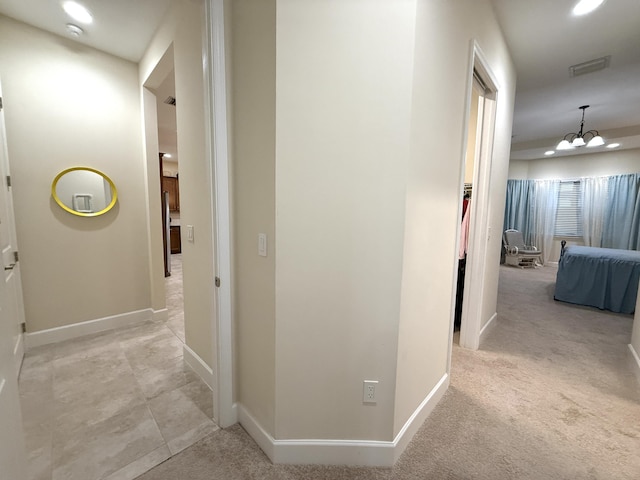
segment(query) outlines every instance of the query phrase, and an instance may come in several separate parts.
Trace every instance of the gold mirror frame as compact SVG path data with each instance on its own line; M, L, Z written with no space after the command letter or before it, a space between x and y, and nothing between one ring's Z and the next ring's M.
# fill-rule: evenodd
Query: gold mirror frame
M118 196L116 187L114 183L107 175L100 171L89 167L72 167L62 171L54 178L51 189L52 196L59 206L66 211L74 215L85 217L93 217L105 214L106 213L113 208L117 201ZM111 200L109 204L101 210L96 212L83 212L75 210L64 203L57 194L56 188L59 180L65 175L74 171L88 171L99 175L109 183L111 191Z

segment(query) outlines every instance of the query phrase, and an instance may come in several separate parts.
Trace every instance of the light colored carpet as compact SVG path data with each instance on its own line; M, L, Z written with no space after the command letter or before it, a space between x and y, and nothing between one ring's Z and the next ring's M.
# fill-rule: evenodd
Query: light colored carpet
M552 267L524 270L503 266L500 273L500 288L497 325L489 334L481 350L474 352L455 347L453 353L451 387L419 431L395 466L391 469L273 465L240 426L216 432L141 476L138 480L213 479L280 479L284 480L345 479L389 480L416 479L528 479L532 480L585 479L640 479L640 386L631 367L631 357L628 347L633 317L553 301L556 268Z

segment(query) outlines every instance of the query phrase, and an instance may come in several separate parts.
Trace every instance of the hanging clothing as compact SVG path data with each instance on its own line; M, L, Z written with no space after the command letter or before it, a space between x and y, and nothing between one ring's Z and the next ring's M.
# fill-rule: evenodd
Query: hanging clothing
M470 201L469 201L462 221L461 228L460 236L459 259L465 259L468 248L469 237L470 215L471 208L470 207Z
M463 220L468 207L469 200L468 196L465 195L465 197L463 199L462 218Z
M463 302L464 292L465 275L466 267L466 259L460 259L458 267L458 276L456 292L455 312L454 317L454 331L460 330L461 324L461 318Z

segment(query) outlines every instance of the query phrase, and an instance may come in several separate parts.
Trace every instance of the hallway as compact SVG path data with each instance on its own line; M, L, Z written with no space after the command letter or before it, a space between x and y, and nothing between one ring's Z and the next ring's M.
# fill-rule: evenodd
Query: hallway
M453 345L450 388L420 429L393 468L375 468L308 465L273 465L240 425L217 431L142 476L139 480L213 479L238 480L435 480L448 479L503 480L615 479L636 480L640 469L639 443L640 385L635 377L628 346L633 317L554 301L553 294L557 269L554 265L530 270L501 266L497 324L488 334L479 351L473 351Z
M149 322L32 349L25 357L20 378L20 390L26 445L29 458L29 480L96 479L124 480L132 479L218 429L213 420L212 392L183 361L184 324L182 306L181 255L173 255L172 260L173 276L166 278L168 322Z

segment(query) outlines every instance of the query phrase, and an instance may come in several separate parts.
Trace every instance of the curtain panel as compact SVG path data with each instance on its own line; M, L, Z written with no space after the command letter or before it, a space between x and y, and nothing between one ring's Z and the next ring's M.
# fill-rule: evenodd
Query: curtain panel
M619 175L608 177L608 200L605 205L604 212L602 240L602 247L635 250L640 250L640 174L632 174L630 175Z
M534 183L534 192L533 233L532 231L533 240L532 244L542 251L543 264L549 261L555 235L556 219L560 185L560 180L539 180Z
M515 229L521 231L526 244L531 244L532 240L532 229L534 218L533 214L534 200L534 180L508 180L507 185L507 190L503 231L509 229Z
M602 247L602 241L605 213L608 201L609 177L587 177L581 178L582 196L582 224L583 238L585 246Z
M584 177L580 179L582 207L581 221L584 243L588 246L633 250L640 250L640 173L602 177ZM552 249L555 232L560 180L512 180L507 181L507 193L505 207L504 230L515 229L522 232L525 243L536 246L543 251L543 258L545 262L549 260L548 252Z

